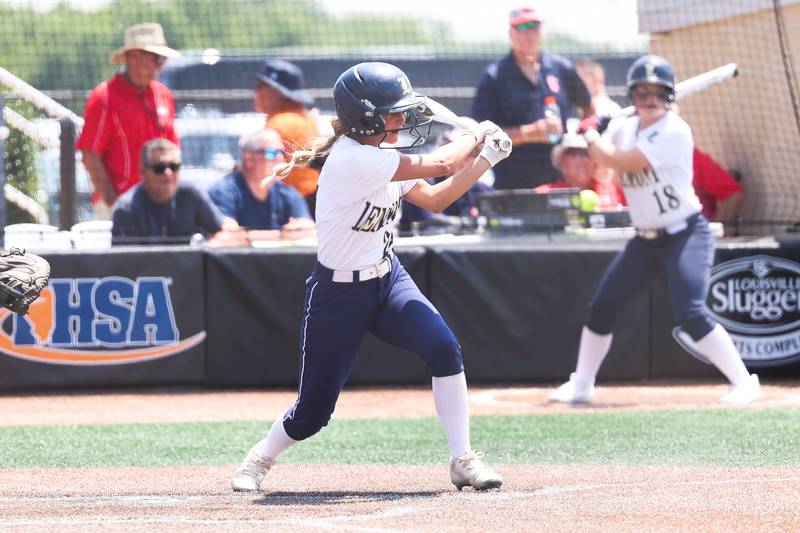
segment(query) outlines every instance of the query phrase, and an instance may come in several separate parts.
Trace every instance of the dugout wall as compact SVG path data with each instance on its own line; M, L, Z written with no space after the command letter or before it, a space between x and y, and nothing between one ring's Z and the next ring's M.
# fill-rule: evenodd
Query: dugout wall
M0 390L170 385L295 387L300 369L301 324L306 278L316 259L315 248L201 250L180 247L51 253L46 256L54 269L50 285L25 318L3 311L0 317ZM583 316L601 275L624 241L551 242L529 238L492 240L477 244L399 247L399 258L460 339L470 383L557 383L574 368ZM800 369L800 242L719 243L708 303L747 355L746 363L763 376L795 377ZM602 381L634 381L652 379L723 379L715 369L690 355L672 339L673 322L665 280L638 296L618 321L613 346L599 376ZM429 372L417 357L370 336L364 341L350 385L430 384Z

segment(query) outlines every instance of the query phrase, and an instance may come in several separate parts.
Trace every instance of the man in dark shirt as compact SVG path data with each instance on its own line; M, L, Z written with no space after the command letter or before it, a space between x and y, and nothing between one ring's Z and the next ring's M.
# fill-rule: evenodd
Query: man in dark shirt
M473 104L472 117L478 121L491 120L504 129L514 143L512 155L494 167L495 180L494 187L498 189L529 188L554 181L559 174L550 161L551 148L565 130L567 116L574 105L582 117L593 114L590 94L568 59L541 51L543 32L541 19L533 8L522 7L511 11L509 33L512 49L505 57L488 66L478 86ZM554 97L561 111L561 118L545 117L544 101L546 97Z
M224 216L236 222L239 226L248 230L311 230L315 226L305 200L296 189L280 182L273 181L271 185L263 186L262 182L265 177L272 174L276 165L286 162L286 153L280 135L274 130L267 128L243 136L239 143L241 154L241 169L226 176L210 188L208 195ZM259 236L256 232L249 231L250 238L254 240Z
M121 196L115 204L113 212L112 244L187 244L193 235L199 233L211 238L223 228L223 217L207 196L189 184L180 183L181 152L177 145L166 139L152 139L143 146L141 154L142 182Z

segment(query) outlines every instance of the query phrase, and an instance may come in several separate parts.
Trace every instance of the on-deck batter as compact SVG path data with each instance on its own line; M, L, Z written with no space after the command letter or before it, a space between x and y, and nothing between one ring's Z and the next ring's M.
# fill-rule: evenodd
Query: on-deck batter
M673 315L685 334L689 336L699 352L706 356L731 382L732 388L720 401L731 403L747 403L762 399L758 376L749 374L728 333L710 317L704 306L714 254L713 240L692 185L693 171L693 138L689 125L669 108L674 98L674 78L672 66L662 57L646 55L634 61L627 74L628 93L636 109L636 115L617 123L610 142L601 136L602 124L609 124L594 117L584 120L579 128L589 144L590 156L600 164L614 168L621 173L620 182L628 202L631 219L638 233L615 258L605 273L589 307L589 312L581 336L576 369L568 381L550 395L549 400L568 403L590 402L594 397L595 377L611 345L613 325L629 302L663 273L666 273Z

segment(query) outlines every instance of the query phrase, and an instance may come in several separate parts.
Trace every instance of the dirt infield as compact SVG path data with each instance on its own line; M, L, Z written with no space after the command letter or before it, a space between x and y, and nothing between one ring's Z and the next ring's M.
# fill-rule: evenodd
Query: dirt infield
M800 484L800 469L757 469L638 468L526 466L498 467L506 479L502 491L490 493L458 492L448 484L445 467L407 466L363 466L331 467L283 465L270 474L270 485L280 489L255 496L231 493L228 487L230 468L130 469L67 469L56 471L15 470L3 473L0 526L5 531L51 530L66 531L108 530L225 531L258 530L281 531L407 531L430 532L471 531L735 531L796 530L800 516L796 503Z
M263 495L232 494L228 484L235 465L220 467L151 468L11 469L0 470L0 528L4 531L54 530L62 531L230 531L253 530L286 531L436 532L451 531L675 531L713 531L796 530L800 521L800 465L770 468L723 468L608 466L494 465L506 480L501 491L488 493L458 492L449 482L445 465L386 466L382 465L279 465L270 475ZM175 422L262 419L269 422L294 401L294 392L168 392L0 397L0 425ZM599 387L597 405L583 409L614 410L721 408L716 400L727 388L723 385ZM435 416L430 391L425 389L346 390L337 409L337 418L396 416ZM472 389L472 414L564 412L571 408L544 404L550 388ZM796 383L765 386L766 401L754 408L800 405L800 388Z

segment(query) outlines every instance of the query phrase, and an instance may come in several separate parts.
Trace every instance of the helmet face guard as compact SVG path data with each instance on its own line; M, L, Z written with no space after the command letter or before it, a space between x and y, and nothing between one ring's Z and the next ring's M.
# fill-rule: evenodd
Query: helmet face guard
M424 143L430 129L430 119L417 110L424 106L425 100L424 96L414 93L406 75L398 68L388 63L371 62L356 64L341 75L334 86L334 102L337 115L345 130L346 135L353 137L371 136L385 134L379 145L382 148L405 148L418 146ZM388 131L382 114L404 113L406 121L403 127ZM387 134L396 132L400 135L397 142L389 144L383 142Z
M430 134L432 119L421 112L425 103L420 103L411 108L400 111L390 111L390 113L401 112L404 116L404 126L399 128L393 129L384 129L385 135L377 147L394 149L405 148L414 148L423 145ZM391 133L398 133L398 139L393 143L389 143L385 142L386 136Z

